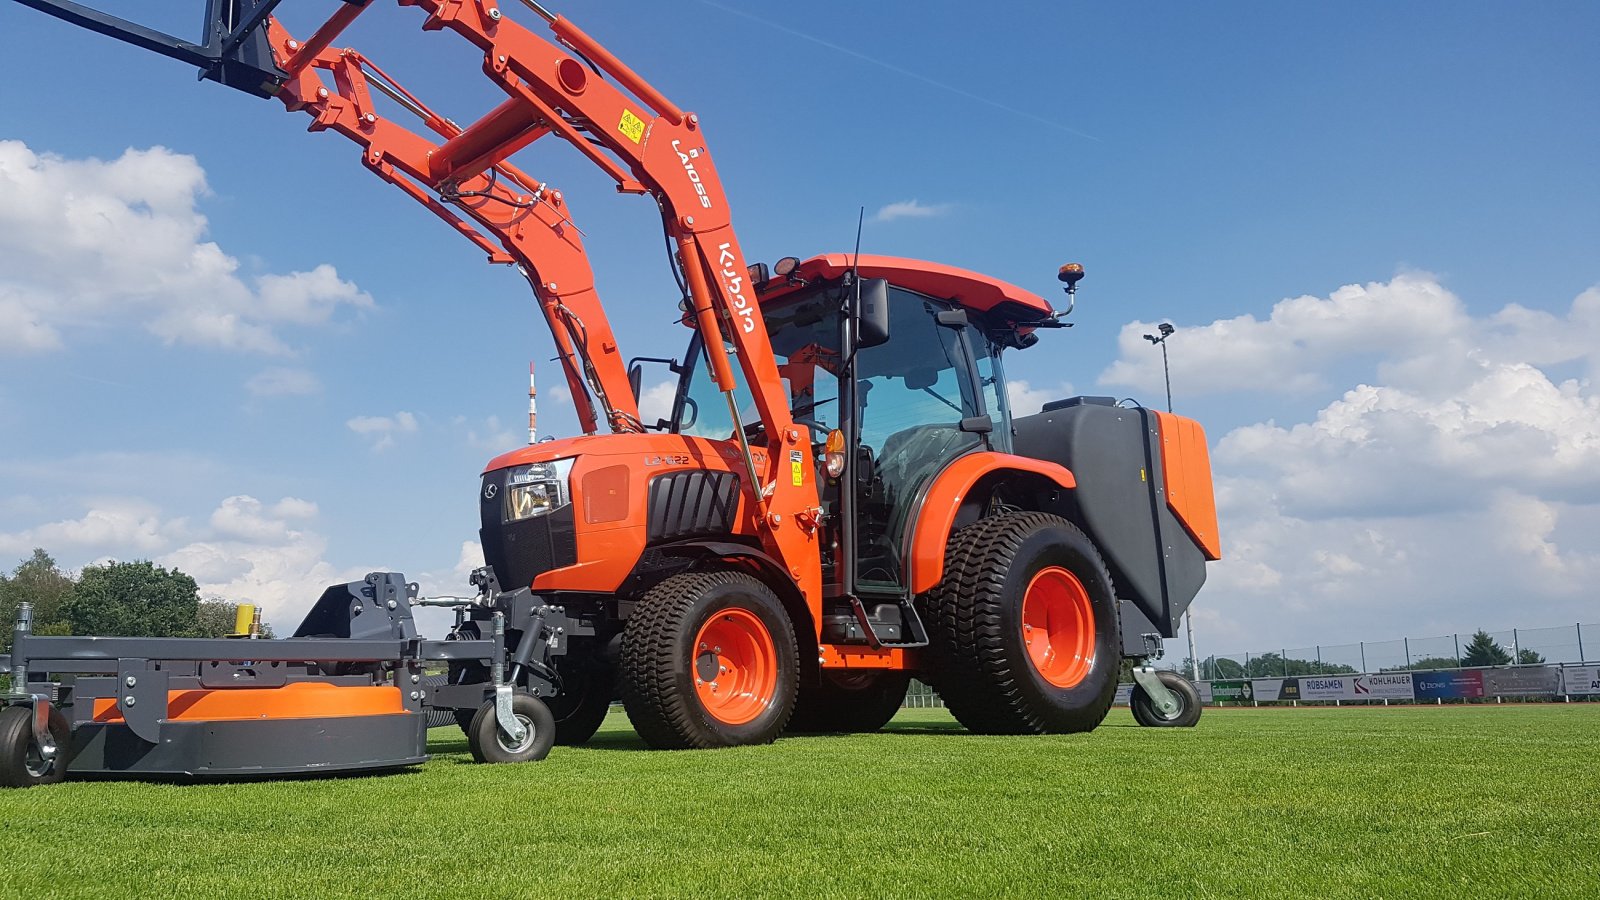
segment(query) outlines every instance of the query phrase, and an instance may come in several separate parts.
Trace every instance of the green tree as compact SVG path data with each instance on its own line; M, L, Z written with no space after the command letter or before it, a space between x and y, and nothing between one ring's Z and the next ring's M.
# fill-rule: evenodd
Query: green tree
M1488 632L1480 629L1472 637L1461 657L1461 664L1465 667L1479 667L1511 664L1512 655L1498 644Z
M1544 656L1531 649L1523 648L1517 652L1517 663L1523 665L1543 664L1546 660Z
M170 571L146 561L139 561L86 567L65 606L67 618L74 633L88 635L182 637L193 636L199 632L199 602L197 586L193 578L177 570Z
M38 634L71 634L63 607L75 587L72 579L60 570L53 558L44 549L35 549L30 558L21 562L8 577L0 573L0 653L9 652L13 641L16 614L20 602L30 602L33 608L33 631Z

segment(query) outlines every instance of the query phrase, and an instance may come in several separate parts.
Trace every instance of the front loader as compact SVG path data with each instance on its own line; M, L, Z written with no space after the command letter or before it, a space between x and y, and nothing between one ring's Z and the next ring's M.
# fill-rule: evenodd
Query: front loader
M478 487L484 561L475 598L453 601L458 621L445 645L479 648L448 659L448 675L423 691L423 704L455 715L486 759L541 756L529 730L569 744L588 740L618 693L637 732L654 748L705 748L769 742L787 731L875 731L899 709L911 676L933 684L959 722L977 733L1088 732L1107 715L1124 658L1136 660L1135 712L1144 724L1193 725L1200 705L1190 684L1144 665L1171 635L1220 549L1204 433L1193 420L1089 396L1063 399L1030 416L1012 416L1001 359L1067 323L1048 301L1015 285L951 266L892 257L837 253L748 264L700 124L569 21L525 0L554 40L519 25L493 0L400 0L424 14L423 29L453 32L483 52L483 72L507 99L464 128L426 106L360 53L333 44L356 17L381 2L347 4L302 44L271 14L278 0L211 0L205 44L191 44L61 0L19 0L69 21L200 66L202 76L281 103L361 145L363 164L527 278L548 324L585 434L512 450L487 464ZM662 214L687 342L681 358L624 364L563 195L508 160L544 137L563 139L614 178L620 191L649 194ZM678 382L670 417L646 424L637 411L643 365L664 363ZM419 118L432 138L405 129L389 113ZM1083 269L1067 265L1059 273L1072 297Z

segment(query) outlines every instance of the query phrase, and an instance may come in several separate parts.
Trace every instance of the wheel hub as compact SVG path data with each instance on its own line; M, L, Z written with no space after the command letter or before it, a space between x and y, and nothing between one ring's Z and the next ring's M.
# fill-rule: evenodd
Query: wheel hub
M1044 680L1055 687L1070 688L1082 682L1093 668L1096 631L1091 602L1087 591L1075 575L1063 567L1049 566L1036 573L1028 584L1022 603L1022 637L1030 662Z
M777 652L769 631L755 613L742 609L726 609L715 612L701 627L694 641L696 655L692 661L696 694L706 713L729 726L751 722L772 706L777 692L778 676Z

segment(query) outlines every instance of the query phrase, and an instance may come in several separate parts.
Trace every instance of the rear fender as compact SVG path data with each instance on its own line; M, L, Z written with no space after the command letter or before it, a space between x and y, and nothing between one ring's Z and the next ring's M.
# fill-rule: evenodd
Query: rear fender
M942 471L923 492L919 509L914 510L907 533L908 551L907 555L908 580L913 596L931 590L942 579L948 539L960 520L975 518L976 507L988 499L990 493L1000 481L1021 480L1037 491L1047 492L1073 489L1077 484L1071 472L1057 463L991 451L978 451L958 458Z

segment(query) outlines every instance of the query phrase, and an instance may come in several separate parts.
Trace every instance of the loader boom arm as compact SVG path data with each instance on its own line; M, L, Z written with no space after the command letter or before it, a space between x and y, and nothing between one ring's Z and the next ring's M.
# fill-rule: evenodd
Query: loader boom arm
M484 116L463 128L432 112L358 52L334 47L343 31L378 0L347 0L302 43L270 15L281 0L207 0L207 38L195 45L64 0L18 0L77 25L201 66L203 76L259 96L277 96L289 110L311 115L311 130L334 130L361 145L366 168L413 197L487 252L491 262L517 264L529 278L553 335L584 431L591 434L601 420L613 431L642 430L621 354L597 294L580 236L565 212L563 197L508 163L510 156L551 135L568 142L615 181L620 192L650 194L657 203L684 282L690 322L699 331L714 380L727 397L748 482L749 505L767 550L784 563L806 597L821 596L815 521L818 504L809 434L795 426L721 183L695 113L683 111L577 26L530 0L522 2L548 24L552 41L509 19L496 0L396 0L424 12L423 31L454 31L483 53L483 72L508 98ZM735 398L735 359L751 393L767 447L759 463L747 444ZM371 101L374 86L421 119L440 140L430 140L379 114Z

